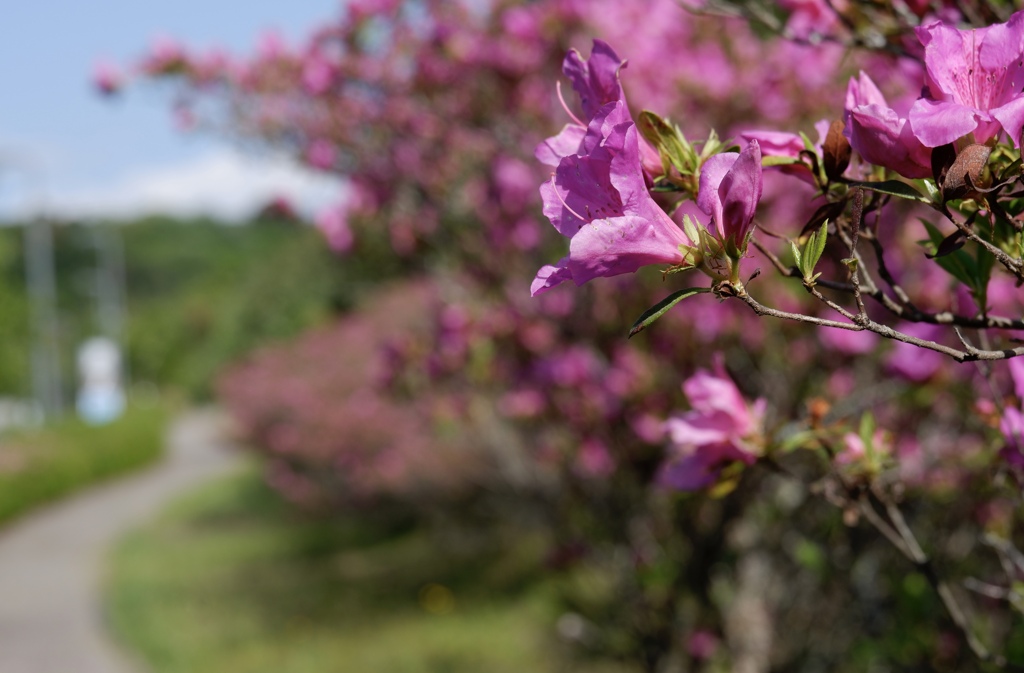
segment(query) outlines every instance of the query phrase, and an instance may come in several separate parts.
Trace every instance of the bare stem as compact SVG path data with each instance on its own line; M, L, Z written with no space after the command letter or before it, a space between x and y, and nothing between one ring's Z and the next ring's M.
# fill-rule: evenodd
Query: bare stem
M854 291L854 296L858 309L858 315L855 321L861 325L869 319L860 289L860 269L862 262L857 251L863 217L863 189L858 187L854 191L853 207L851 219L852 231L850 246L850 254L853 261L850 274L850 278Z
M853 331L870 331L886 338L913 345L944 354L959 362L988 361L1003 360L1024 355L1024 347L1009 348L998 350L984 350L970 347L966 350L960 350L932 341L912 336L866 318L859 324L830 320L804 314L783 311L762 305L751 296L741 284L725 282L719 285L717 293L720 297L735 297L747 304L757 315L796 321L823 327L831 327Z
M971 627L966 613L956 598L947 582L940 578L933 564L920 545L898 507L892 500L875 493L885 507L893 527L902 541L902 545L895 545L915 566L928 581L942 602L947 612L975 656L981 661L988 662L1000 667L1005 667L1007 663L1004 657L992 653L977 636Z

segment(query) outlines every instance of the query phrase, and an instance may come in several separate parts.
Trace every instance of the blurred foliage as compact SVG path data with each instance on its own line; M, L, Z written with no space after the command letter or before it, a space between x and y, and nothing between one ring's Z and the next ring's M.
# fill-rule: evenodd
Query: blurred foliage
M0 323L0 395L26 394L30 386L28 363L29 321L29 305L25 290L24 272L21 254L22 246L22 233L20 229L0 228L0 315L4 316Z
M97 250L100 241L116 233L124 252L127 293L127 363L132 381L175 387L194 397L207 398L210 383L221 366L265 342L288 338L348 308L365 286L397 272L398 264L385 262L375 249L387 245L368 236L362 242L359 256L339 266L314 229L294 220L259 218L245 225L228 225L207 219L180 220L152 216L136 222L101 225L58 224L54 228L54 254L57 277L61 359L68 399L75 383L74 354L78 343L101 332L96 296ZM26 292L22 228L0 228L0 311L5 318L0 324L0 395L27 396L30 392L30 311Z
M387 671L394 673L553 671L583 670L610 673L631 671L607 663L579 662L576 669L550 630L550 586L538 576L538 556L543 544L517 529L448 529L445 536L407 508L384 508L328 519L303 518L251 472L208 487L177 504L162 519L124 539L114 554L107 599L115 632L142 655L157 673L259 672L296 673Z
M41 429L19 431L0 440L0 523L34 507L66 495L78 489L155 461L162 455L167 412L166 406L150 402L132 405L119 420L103 426L90 426L76 419L69 419Z

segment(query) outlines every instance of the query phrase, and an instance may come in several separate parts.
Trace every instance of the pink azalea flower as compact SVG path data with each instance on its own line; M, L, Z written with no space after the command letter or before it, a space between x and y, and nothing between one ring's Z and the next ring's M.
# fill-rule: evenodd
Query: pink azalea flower
M1024 12L1016 12L1007 23L971 30L961 31L950 25L934 22L916 29L917 36L925 48L925 59L930 95L915 102L909 115L914 134L926 146L935 147L947 144L973 132L976 142L983 143L1005 131L1015 146L1020 146L1024 112Z
M781 157L799 159L801 155L807 148L802 137L798 134L778 131L756 130L751 130L737 134L740 139L748 142L757 141L763 157ZM816 187L816 181L809 166L805 163L801 162L793 164L783 164L770 167L783 173L794 176L811 185ZM819 156L830 125L828 120L820 120L814 125L819 137L816 146Z
M566 108L574 122L567 124L560 133L547 139L536 148L535 154L538 160L547 165L557 167L562 158L577 153L587 131L587 125L602 109L606 104L624 100L618 73L626 64L606 42L594 40L590 59L583 59L577 50L570 50L563 61L563 72L579 96L584 115L584 121L577 118Z
M661 485L680 490L696 490L714 483L723 467L732 462L752 464L761 453L756 438L762 427L766 404L765 400L759 399L750 406L720 365L714 375L701 369L684 383L683 388L690 401L692 410L666 420L665 428L672 443L667 460L663 464L656 478Z
M606 107L590 124L579 154L568 156L562 159L552 180L543 184L541 190L545 214L559 232L571 239L569 255L556 264L543 266L531 286L531 294L535 296L569 279L580 285L594 278L630 273L648 264L679 264L683 259L680 245L688 245L689 241L680 229L652 199L646 187L640 162L637 128L620 100Z
M752 226L754 217L763 187L760 146L757 140L752 140L741 153L721 153L709 158L701 168L697 204L704 213L710 215L721 240L726 241L731 240L738 248L742 247Z
M912 124L893 110L875 84L865 73L861 72L858 79L851 78L847 90L844 118L846 123L845 134L854 150L867 162L888 168L908 178L922 178L931 176L930 151L912 131Z
M574 121L565 126L560 133L545 140L535 150L535 157L544 164L557 167L563 157L577 153L584 138L589 123L605 105L618 101L625 101L619 78L620 71L627 65L606 42L594 39L590 60L584 58L574 49L567 54L563 64L563 73L572 83L573 88L579 96L583 110L583 119L578 118L566 107L566 111ZM639 137L641 163L649 177L662 172L660 153L643 138Z

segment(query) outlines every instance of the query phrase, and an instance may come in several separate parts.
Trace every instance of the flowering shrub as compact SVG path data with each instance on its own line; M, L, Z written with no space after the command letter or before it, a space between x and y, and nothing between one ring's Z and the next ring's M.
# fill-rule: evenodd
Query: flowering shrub
M658 670L863 669L879 663L962 671L971 657L998 666L1024 657L1014 583L1020 488L1017 406L1002 401L1007 360L1024 353L1011 336L1024 327L1018 284L1024 280L1020 230L1021 20L988 3L717 3L696 9L726 11L760 23L692 16L676 4L565 0L532 3L360 2L297 48L271 38L247 61L162 45L136 71L176 83L179 109L203 126L283 146L308 165L344 176L354 196L319 219L332 248L351 256L363 255L369 231L387 229L393 257L433 278L437 304L426 332L386 339L386 382L400 407L386 407L380 389L334 388L343 375L322 366L354 342L342 326L304 365L263 363L226 381L224 393L249 433L272 458L275 484L291 494L387 493L434 498L440 489L415 486L436 472L462 484L481 482L471 463L465 474L417 428L449 422L479 451L501 463L501 488L528 497L556 533L551 563L596 574L609 589L597 597L566 588L565 606L586 624L579 646ZM986 606L985 633L963 606L968 601ZM559 63L576 96L556 88ZM548 236L536 224L541 215L565 238ZM283 380L290 393L255 399ZM987 596L982 603L965 597L961 585Z

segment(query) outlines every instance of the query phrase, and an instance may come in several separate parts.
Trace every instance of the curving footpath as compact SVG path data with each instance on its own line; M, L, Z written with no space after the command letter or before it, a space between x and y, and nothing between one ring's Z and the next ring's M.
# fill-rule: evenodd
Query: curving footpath
M0 673L130 673L144 669L113 645L106 632L101 600L104 555L118 536L154 515L176 495L209 478L227 473L240 463L240 457L231 451L223 430L223 419L216 411L193 411L179 418L170 428L166 456L159 464L143 472L98 486L21 518L0 533Z

